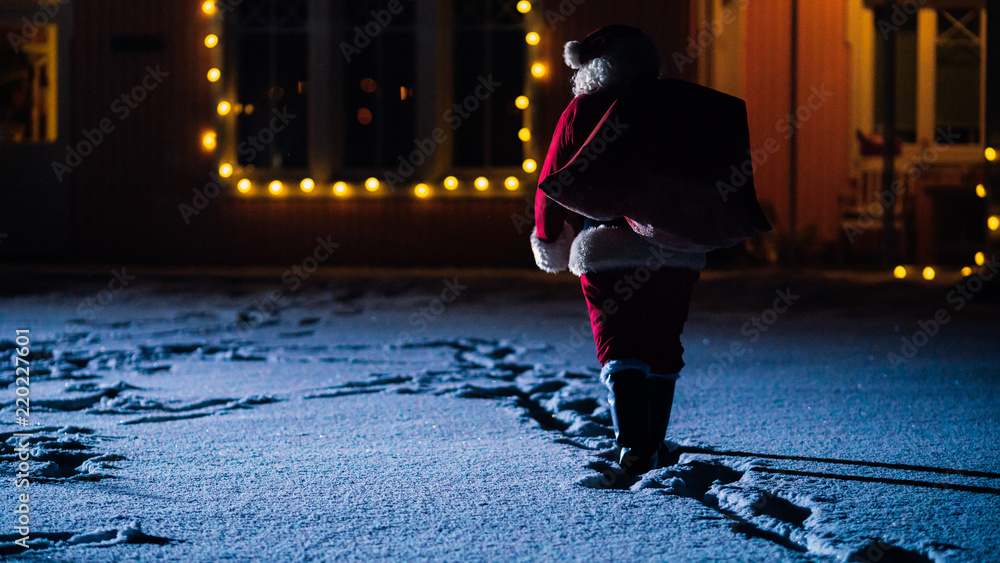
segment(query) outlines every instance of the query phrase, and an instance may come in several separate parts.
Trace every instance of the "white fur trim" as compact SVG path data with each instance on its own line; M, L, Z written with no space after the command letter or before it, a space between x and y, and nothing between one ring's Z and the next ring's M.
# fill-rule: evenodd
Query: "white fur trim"
M564 52L563 54L565 63L572 69L577 69L581 68L580 58L581 44L579 41L569 41L564 46Z
M570 250L574 240L574 233L572 228L568 223L564 223L562 231L554 242L547 243L538 238L534 228L531 234L531 243L536 265L541 269L550 273L557 273L567 270L570 256Z
M621 371L633 369L641 371L648 376L650 367L648 363L642 361L637 358L629 358L621 360L610 360L603 366L600 375L600 381L605 385L610 387L610 376L614 373Z
M699 271L705 267L705 254L701 252L684 252L668 250L650 243L630 229L601 225L581 232L573 242L570 252L568 267L571 272L579 276L592 272L645 267L651 270L656 270L662 267L686 268Z

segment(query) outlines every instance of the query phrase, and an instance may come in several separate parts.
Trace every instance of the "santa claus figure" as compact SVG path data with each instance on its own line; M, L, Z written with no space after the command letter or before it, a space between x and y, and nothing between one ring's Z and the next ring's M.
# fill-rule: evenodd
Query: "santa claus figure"
M680 338L688 313L693 284L699 279L707 250L731 246L770 229L754 193L745 104L742 100L691 83L659 78L661 59L651 39L635 27L612 25L596 30L581 41L565 45L565 62L576 71L572 83L575 96L561 116L541 171L535 206L536 226L530 238L537 266L548 272L571 271L581 278L613 421L621 469L635 476L668 463L665 439L677 379L684 364ZM576 215L583 219L579 234L570 224Z

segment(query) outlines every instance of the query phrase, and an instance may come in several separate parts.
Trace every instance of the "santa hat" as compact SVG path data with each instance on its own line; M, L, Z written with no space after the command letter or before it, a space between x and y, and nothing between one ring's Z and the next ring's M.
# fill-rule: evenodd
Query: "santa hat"
M605 55L610 48L624 49L630 55L634 55L638 58L647 57L652 54L658 58L655 47L650 39L639 29L631 26L615 24L603 27L591 32L581 41L571 41L566 43L564 49L564 59L567 65L574 69L578 69L590 61Z

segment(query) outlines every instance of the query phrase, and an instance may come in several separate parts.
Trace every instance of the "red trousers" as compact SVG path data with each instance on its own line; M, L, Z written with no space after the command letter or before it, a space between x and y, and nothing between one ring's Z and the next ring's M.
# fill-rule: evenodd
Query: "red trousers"
M693 284L700 278L700 272L691 269L662 267L654 271L642 267L630 269L591 273L581 276L582 289L587 301L599 362L603 365L609 361L635 358L650 364L650 372L665 375L678 373L684 365L682 358L683 352L680 337L687 319Z

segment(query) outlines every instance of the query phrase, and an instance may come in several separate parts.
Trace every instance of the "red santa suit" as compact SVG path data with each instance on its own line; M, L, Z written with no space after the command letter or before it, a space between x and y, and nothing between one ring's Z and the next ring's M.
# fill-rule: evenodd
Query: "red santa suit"
M673 393L673 383L683 366L680 337L688 312L693 284L699 277L707 251L732 246L747 238L771 230L754 193L745 104L742 100L688 82L654 78L659 59L649 38L629 26L608 26L567 45L567 55L575 48L578 61L566 60L574 68L605 55L616 57L612 69L637 60L642 71L620 84L576 96L562 113L542 168L535 203L535 228L530 238L537 265L547 272L571 271L581 277L604 383L610 388L609 399L624 470L631 456L636 475L657 465L657 449L665 434ZM576 234L567 220L576 213L584 218L584 229Z
M697 85L669 79L640 81L624 93L596 92L575 97L562 114L542 169L535 205L536 225L532 240L538 267L552 272L567 269L580 276L590 312L599 359L603 365L611 360L640 357L658 374L676 374L683 365L679 338L686 316L691 287L705 263L705 251L729 246L771 229L757 203L751 176L743 174L750 154L743 101ZM576 236L566 220L574 212L590 219Z

